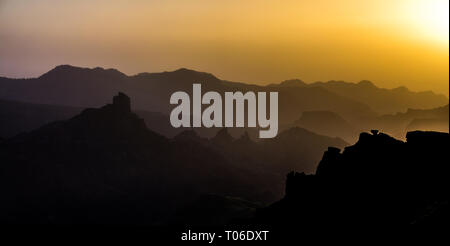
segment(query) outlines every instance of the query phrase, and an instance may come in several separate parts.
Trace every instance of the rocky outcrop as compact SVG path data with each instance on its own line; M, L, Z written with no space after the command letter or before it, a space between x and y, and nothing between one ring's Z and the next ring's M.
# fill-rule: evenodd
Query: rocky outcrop
M448 226L448 207L449 158L446 152L449 146L449 133L411 131L406 135L407 142L400 141L375 130L370 133L361 133L359 140L355 145L347 147L342 152L336 148L329 148L324 154L315 174L310 176L303 173L289 173L286 182L286 193L284 198L270 206L259 215L258 220L273 225L278 228L297 228L317 225L328 226L371 228L394 228L411 224L420 224L425 223L430 225L439 226L443 223Z

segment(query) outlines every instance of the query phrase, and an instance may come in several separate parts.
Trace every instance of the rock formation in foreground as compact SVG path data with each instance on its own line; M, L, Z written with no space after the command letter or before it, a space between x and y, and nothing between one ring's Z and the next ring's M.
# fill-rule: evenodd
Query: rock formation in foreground
M307 175L303 173L289 173L286 182L286 189L284 198L261 211L257 217L259 223L269 224L285 232L307 227L334 228L333 230L341 230L347 228L370 231L372 229L403 228L408 225L416 225L449 226L449 196L449 159L448 155L449 139L448 133L414 131L407 134L405 143L372 129L372 133L362 133L357 144L345 148L343 152L336 148L330 148L325 153L314 175Z

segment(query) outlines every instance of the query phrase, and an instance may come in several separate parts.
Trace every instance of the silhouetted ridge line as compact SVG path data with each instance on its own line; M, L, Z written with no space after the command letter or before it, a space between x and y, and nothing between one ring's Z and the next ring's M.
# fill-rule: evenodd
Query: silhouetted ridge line
M335 112L356 125L352 120L373 117L378 113L383 114L404 111L408 108L432 108L448 104L448 97L428 92L416 92L395 90L379 88L369 82L349 83L337 81L333 82L306 84L299 80L289 80L282 83L269 86L262 86L231 82L219 79L212 74L186 69L179 69L174 71L157 73L143 73L136 75L128 76L114 69L92 68L83 68L66 65L60 65L38 78L26 79L16 79L0 78L0 98L4 99L44 104L61 105L80 107L99 107L107 101L110 95L118 91L123 91L135 99L134 108L164 113L168 116L169 112L167 103L171 94L176 91L182 90L189 91L193 83L201 83L205 90L214 90L220 92L228 91L232 88L237 91L258 91L277 90L280 94L280 108L284 108L279 115L281 123L285 124L293 122L304 111L325 110Z
M276 230L286 236L290 236L285 230L290 232L313 226L324 226L328 228L345 228L370 230L374 228L393 228L397 229L412 224L425 224L429 226L449 226L449 190L448 181L450 177L448 150L450 137L449 133L416 131L407 133L406 142L400 141L373 129L370 133L361 133L357 143L345 148L343 152L336 148L329 148L324 154L314 175L292 172L287 175L285 197L262 211L255 221L273 225Z
M43 74L38 78L53 79L63 79L67 76L72 76L76 77L81 78L88 76L95 76L96 74L111 77L111 78L118 77L126 77L126 75L117 70L112 68L106 69L100 67L90 68L86 68L78 67L70 65L58 65L53 69Z
M235 140L234 139L229 133L227 128L221 128L223 129L219 130L215 137L212 138L211 141L216 144L219 145L226 145L231 143Z
M119 92L113 99L112 104L108 104L100 108L89 108L84 110L79 114L68 120L54 122L43 126L36 131L26 134L21 134L10 140L13 142L28 142L32 141L41 142L54 143L58 142L63 143L72 143L72 141L93 142L106 142L110 141L133 142L146 142L150 139L156 143L163 140L165 138L151 131L147 128L144 120L138 117L135 113L131 112L131 100L126 94Z
M124 93L120 92L113 97L112 103L98 108L90 108L69 119L49 123L37 129L0 142L0 155L2 159L0 177L0 191L2 198L0 205L0 224L80 224L125 225L154 225L168 222L175 210L183 206L202 194L214 193L246 199L266 201L273 198L274 191L278 189L270 184L276 182L270 175L258 173L230 162L207 144L196 143L196 136L188 132L183 139L170 140L153 132L147 128L143 120L130 110L132 100Z

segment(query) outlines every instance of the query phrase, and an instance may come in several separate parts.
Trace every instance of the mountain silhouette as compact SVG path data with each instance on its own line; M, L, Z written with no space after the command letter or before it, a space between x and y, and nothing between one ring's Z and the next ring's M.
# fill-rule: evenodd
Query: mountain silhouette
M180 69L172 72L152 73L143 73L131 76L127 76L114 69L108 69L96 68L92 69L75 67L67 65L61 65L37 78L27 79L16 79L0 78L0 98L7 100L44 104L80 107L99 107L109 100L109 96L121 90L134 99L133 108L153 112L159 112L168 116L172 107L169 103L170 96L173 92L182 90L191 93L193 83L201 83L203 91L213 90L222 93L226 91L279 91L280 123L291 123L302 111L321 110L330 110L350 119L371 116L375 114L367 105L338 95L323 88L289 87L282 86L276 87L257 86L221 80L211 74L185 69Z
M314 133L305 129L294 127L281 132L277 137L260 141L254 141L250 138L248 133L244 132L240 137L235 138L229 133L228 128L223 128L213 137L209 139L200 137L196 132L191 130L182 132L174 138L174 140L192 143L199 144L214 150L230 163L230 165L235 165L241 169L260 174L266 180L259 180L258 182L269 184L271 188L266 189L266 196L273 198L279 198L285 173L294 170L310 173L314 172L324 150L331 146L342 148L349 144L340 138L332 138ZM260 199L257 201L269 201L266 199Z
M252 141L247 133L236 139L231 136L224 127L214 138L206 139L191 130L182 132L171 140L147 128L145 121L132 111L131 99L122 92L113 97L113 102L99 108L89 108L70 118L49 123L29 132L24 132L0 142L0 155L2 159L0 178L0 190L3 195L0 202L1 223L12 224L34 223L41 224L138 224L151 225L168 222L174 214L204 194L217 194L224 197L235 197L254 202L268 203L280 198L284 173L290 170L311 171L320 158L320 154L329 146L343 147L347 144L341 140L318 135L301 129L296 129L282 133L276 138L258 142Z
M389 114L406 111L409 108L428 109L433 108L447 104L448 98L443 95L438 95L430 91L416 92L409 91L406 87L400 87L392 89L378 88L372 82L365 80L358 83L350 83L342 81L314 82L316 83L306 84L298 80L290 80L279 83L279 86L302 87L321 87L338 95L360 102L367 104L370 108L379 113L384 114ZM273 83L271 86L275 86Z
M0 98L5 100L50 105L67 106L75 108L99 107L109 100L109 96L121 90L133 98L133 107L140 116L144 118L149 127L168 137L174 137L184 129L173 129L168 123L158 123L167 119L173 106L169 104L170 95L174 92L181 90L191 93L193 83L201 83L203 92L213 90L222 93L226 91L279 91L279 125L285 129L292 127L292 123L296 121L302 113L313 111L327 111L335 113L359 129L384 128L373 124L379 114L388 114L405 111L409 108L426 109L438 107L449 103L447 97L428 92L411 92L405 88L389 89L381 89L366 80L356 84L338 81L320 82L308 84L296 79L285 81L279 84L272 84L268 86L259 86L222 80L209 73L199 72L183 68L171 72L153 73L142 73L132 76L128 76L114 69L92 68L83 68L66 65L60 65L37 78L25 79L18 79L0 78ZM250 137L254 140L258 129L248 128L244 129L230 129L230 133L235 139L247 131ZM203 137L213 137L221 128L200 128L195 130ZM52 120L61 120L60 116ZM2 137L11 137L11 133ZM356 139L357 135L352 138L346 140Z
M326 136L320 135L305 129L297 127L295 127L280 133L277 137L263 142L263 150L258 154L261 156L261 160L266 160L267 163L278 163L274 166L283 167L283 169L278 169L278 173L286 173L285 170L298 170L302 169L304 172L311 173L316 169L322 150L324 150L331 146L342 148L349 144L340 138L333 138Z
M232 137L228 132L227 127L220 130L215 137L211 138L207 144L217 152L220 153L232 163L237 163L242 166L249 167L260 172L264 172L273 175L277 179L286 172L292 170L300 170L310 173L314 171L324 149L325 150L330 146L342 148L348 145L345 141L339 138L332 138L314 133L305 129L294 127L281 132L277 137L260 141L252 141L246 132L237 139Z
M322 135L333 137L339 137L346 140L348 142L353 142L356 140L355 138L359 132L356 127L352 126L352 125L336 113L329 111L307 111L302 113L301 117L293 123L293 127L294 126L302 127Z
M292 238L295 233L305 228L319 228L323 231L346 231L381 234L385 230L395 229L394 233L398 233L397 229L412 225L425 225L443 228L448 228L449 223L448 188L449 171L447 150L449 145L449 133L413 131L407 134L405 142L393 138L374 129L371 133L362 133L357 143L344 149L343 153L337 148L328 148L318 166L315 174L309 174L292 172L288 174L287 178L284 198L261 211L258 215L256 221L273 226L274 230L284 236Z
M92 108L86 109L76 116L67 121L53 122L27 134L19 135L11 139L12 142L43 143L61 143L70 142L107 143L114 142L118 143L122 142L127 143L150 143L156 147L162 144L165 139L160 135L148 130L144 121L131 111L130 104L130 98L123 93L119 93L118 95L113 97L113 103L102 107L98 109Z
M2 158L2 170L0 179L1 201L1 223L75 224L79 223L98 224L156 224L167 220L178 208L191 201L201 194L212 193L240 197L252 200L261 199L274 199L263 195L266 189L272 189L271 184L265 184L257 181L266 179L249 168L243 169L236 165L231 165L227 160L207 146L187 142L170 140L148 129L144 121L130 110L130 98L121 92L113 98L113 103L99 108L90 108L67 120L52 122L28 133L24 133L0 142L0 154Z
M73 117L83 111L83 109L78 107L38 104L21 102L6 100L0 100L0 117L2 120L0 123L0 136L6 138L10 138L20 133L31 131L36 129L48 123L55 121L66 120ZM167 137L171 138L183 131L183 128L175 128L171 126L169 116L158 112L151 112L143 110L136 110L135 113L144 120L149 129ZM213 129L201 129L197 130L204 135L212 136L216 133Z
M449 175L447 150L449 133L415 131L407 133L405 142L374 130L370 133L361 133L357 142L351 146L341 138L324 136L300 127L289 128L280 132L275 138L254 141L245 130L240 137L233 137L227 128L221 128L213 138L206 138L191 129L183 131L171 139L149 129L144 119L133 112L130 96L118 92L111 103L98 108L89 108L68 119L51 122L33 130L0 140L0 154L2 161L0 176L0 224L84 224L117 225L158 225L165 224L220 225L232 223L267 225L273 228L274 235L298 231L305 227L337 227L357 225L361 228L392 227L407 225L448 225L448 181ZM395 119L438 118L449 110L448 106L431 110L410 110L392 117ZM319 117L325 116L338 122L341 118L332 113L318 112ZM40 105L46 110L54 106ZM285 173L293 171L285 180ZM31 106L18 104L26 109Z
M413 131L417 130L426 129L442 132L449 132L449 122L447 117L447 119L443 118L423 118L425 119L418 118L420 119L415 119L410 122L406 128L406 131Z
M188 224L192 226L220 226L229 224L236 220L241 220L251 218L253 217L257 209L262 208L262 204L252 202L236 197L221 196L214 194L207 194L199 197L194 201L176 213L174 220L170 223L175 224Z
M445 132L449 131L448 124L449 126L449 106L448 104L445 106L425 110L419 109L409 109L403 113L400 112L395 114L387 115L383 115L379 117L370 124L372 128L376 127L380 129L385 132L388 132L394 136L398 138L404 138L404 137L408 131L425 130Z
M306 87L307 85L306 83L298 79L292 79L290 80L286 80L278 84L270 84L267 86L272 87Z

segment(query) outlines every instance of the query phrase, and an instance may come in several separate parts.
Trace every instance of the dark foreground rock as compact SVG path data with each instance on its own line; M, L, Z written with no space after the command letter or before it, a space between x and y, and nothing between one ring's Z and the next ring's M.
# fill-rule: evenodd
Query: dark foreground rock
M300 228L317 228L351 232L357 230L369 231L399 228L407 228L412 225L425 226L436 228L449 228L449 158L447 153L449 145L449 134L445 133L416 131L407 133L406 142L397 140L385 134L372 131L372 133L362 133L357 143L344 149L342 153L337 148L330 148L324 154L315 174L310 176L303 173L289 173L287 177L285 197L260 212L255 220L259 223L270 225L283 231L294 231L301 232Z

